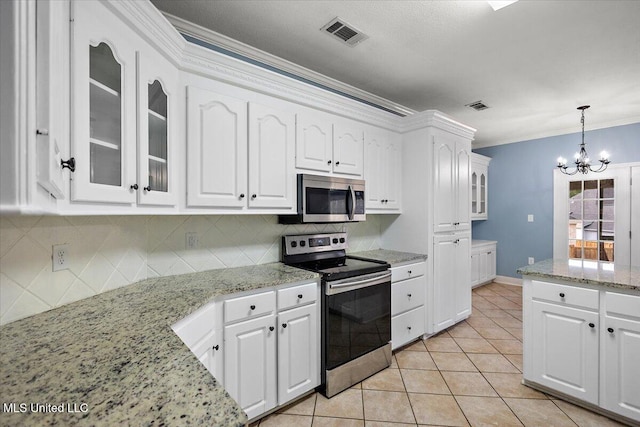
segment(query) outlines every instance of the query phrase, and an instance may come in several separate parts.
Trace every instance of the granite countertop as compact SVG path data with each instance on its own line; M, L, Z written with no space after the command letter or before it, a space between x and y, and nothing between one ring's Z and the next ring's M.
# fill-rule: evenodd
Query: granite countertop
M543 278L556 279L560 279L580 284L595 285L599 285L614 288L636 291L640 291L640 267L615 265L616 264L593 261L585 261L584 263L578 260L554 259L548 259L534 264L523 267L517 270L517 273L527 276L533 276Z
M0 412L0 425L147 425L179 425L238 426L246 424L247 416L172 330L170 326L218 296L318 278L317 274L276 263L149 279L86 299L0 327L0 404L16 403L16 412L21 409L20 404L26 404L26 413ZM31 413L31 404L43 404L39 412ZM63 408L63 413L52 411Z
M405 264L415 262L425 261L427 259L427 255L389 250L380 249L374 250L351 253L347 255L361 258L365 258L378 260L386 262L392 265L392 266Z

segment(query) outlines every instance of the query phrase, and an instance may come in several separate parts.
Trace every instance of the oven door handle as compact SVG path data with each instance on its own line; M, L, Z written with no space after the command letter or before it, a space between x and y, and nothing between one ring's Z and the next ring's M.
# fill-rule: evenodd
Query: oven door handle
M336 283L328 282L325 293L329 295L346 292L353 290L385 283L386 282L390 283L391 277L391 272L386 271L381 274L377 273L366 275L364 279L360 278L359 280L351 280L347 279L334 282Z

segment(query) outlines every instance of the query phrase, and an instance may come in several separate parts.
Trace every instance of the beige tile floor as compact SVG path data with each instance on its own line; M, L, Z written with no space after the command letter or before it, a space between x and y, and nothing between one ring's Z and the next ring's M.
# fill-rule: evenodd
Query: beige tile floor
M611 420L522 385L522 328L521 287L492 283L475 289L472 296L473 313L468 319L425 341L418 341L395 352L391 367L330 399L315 393L253 424L262 427L310 426L381 427L426 426L430 425L451 426L576 426L593 427L622 425Z

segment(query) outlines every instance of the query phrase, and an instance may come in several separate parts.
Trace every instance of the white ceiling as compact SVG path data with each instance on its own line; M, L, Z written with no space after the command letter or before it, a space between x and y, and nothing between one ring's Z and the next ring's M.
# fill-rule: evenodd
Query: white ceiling
M479 147L580 131L580 113L575 108L586 103L592 106L586 113L586 130L630 123L640 122L640 1L550 1L522 0L496 12L484 1L406 1L226 0L151 0L159 9L353 87L357 95L364 91L390 101L406 111L439 110L478 130L474 146ZM355 48L347 46L320 31L321 27L337 15L370 37ZM492 108L482 111L472 110L464 105L480 99Z

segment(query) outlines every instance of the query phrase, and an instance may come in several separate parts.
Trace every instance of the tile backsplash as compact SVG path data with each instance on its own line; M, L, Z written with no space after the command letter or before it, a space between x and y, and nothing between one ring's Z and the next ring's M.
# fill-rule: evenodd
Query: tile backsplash
M280 236L290 234L346 230L349 234L350 252L380 248L380 216L369 215L366 222L349 224L331 224L279 225L275 215L219 215L215 216L80 216L76 217L36 216L0 216L0 324L4 324L150 277L173 275L220 268L269 263L280 260ZM69 243L69 269L52 273L51 252L54 244ZM198 240L195 248L186 250L186 232L196 232Z

